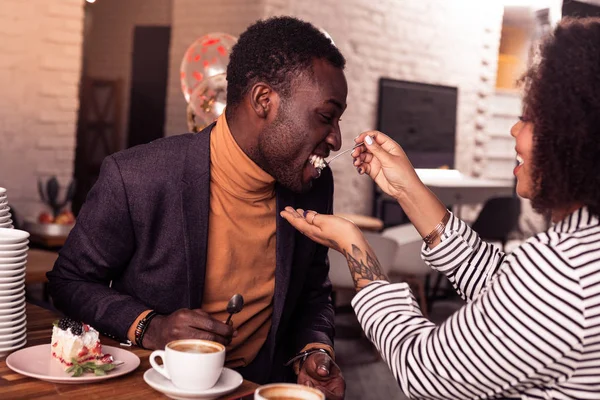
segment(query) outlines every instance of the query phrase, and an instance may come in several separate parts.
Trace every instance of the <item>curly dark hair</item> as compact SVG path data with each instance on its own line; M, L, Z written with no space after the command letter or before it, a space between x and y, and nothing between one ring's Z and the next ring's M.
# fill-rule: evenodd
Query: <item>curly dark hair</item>
M345 69L345 59L339 51L327 37L311 24L292 17L274 17L264 20L258 21L246 29L232 49L227 70L227 109L229 113L241 103L243 98L256 82L262 81L271 85L278 94L284 98L289 96L294 77L303 72L312 70L312 62L316 59L325 59L336 68Z
M545 212L579 203L587 205L592 213L600 216L600 176L598 163L600 159L600 18L563 19L541 46L539 62L529 69L523 77L525 86L524 117L533 123L533 181L536 189L531 203L537 211Z

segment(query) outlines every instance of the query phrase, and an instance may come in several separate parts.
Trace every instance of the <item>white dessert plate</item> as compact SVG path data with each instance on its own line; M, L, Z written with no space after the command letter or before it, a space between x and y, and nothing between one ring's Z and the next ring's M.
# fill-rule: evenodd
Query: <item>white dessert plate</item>
M10 339L8 339L0 340L0 348L14 346L19 344L23 342L26 338L26 332L23 332L21 336L19 337L14 337Z
M14 316L17 314L24 313L25 311L25 302L21 303L22 304L12 308L6 309L0 309L0 317L7 317ZM24 301L25 300L25 296L23 295L22 297Z
M94 382L113 378L124 375L133 371L140 365L140 358L131 352L120 348L102 345L102 349L103 353L112 355L114 359L124 363L112 370L107 372L107 375L101 376L97 376L92 373L85 373L81 376L77 377L73 377L71 373L64 372L64 367L57 361L51 357L51 344L43 344L22 349L11 354L6 359L6 364L13 371L23 375L54 383L68 383L73 384Z
M27 248L21 248L23 249L9 250L1 250L0 248L0 258L15 257L19 257L26 256L27 254Z
M24 271L22 274L12 277L0 277L0 287L4 284L12 284L17 285L22 284L25 282L25 278L26 274Z
M20 324L26 321L26 316L24 308L23 311L20 312L14 315L5 316L0 318L0 325L0 329L11 328ZM6 316L6 319L1 319L1 318L5 318Z
M13 257L4 257L0 254L0 264L8 264L19 263L27 260L27 253L23 253L22 255Z
M13 340L18 339L16 338L22 339L26 337L26 327L24 327L12 333L6 334L0 334L0 343L4 343L7 341Z
M5 272L12 272L10 271L0 271L0 283L6 283L20 281L23 277L24 279L26 274L25 269L25 267L21 268L23 269L15 270L17 271L12 273L14 274L8 273Z
M26 242L30 236L29 232L24 231L15 229L10 229L0 228L0 244L21 244Z
M18 281L18 280L5 283L0 283L0 290L9 290L21 287L22 286L25 284L24 279L24 275L22 281Z
M19 285L15 285L15 287L6 289L0 289L0 298L3 298L1 297L6 296L19 293L23 291L24 291L25 287L24 283Z
M25 241L21 243L11 244L0 244L0 250L28 250L28 248L29 240L25 240Z
M0 262L0 270L4 271L8 271L13 270L11 271L19 270L25 266L26 266L27 262L26 258L25 260L15 263L4 263Z
M145 382L154 389L164 394L168 397L174 399L195 399L208 400L215 399L231 392L238 388L243 383L243 378L238 372L228 368L223 368L223 372L214 387L201 391L186 390L178 388L169 380L152 368L151 368L144 373L143 377Z
M4 295L0 295L0 303L8 303L13 302L17 300L24 300L25 298L25 290L20 291L22 292L17 292L12 294Z
M0 283L0 290L6 290L13 289L19 287L20 287L25 284L25 276L23 276L23 281L21 282L12 281L4 283Z
M0 302L0 309L6 309L15 310L19 308L25 303L25 296L21 296L13 300L5 302Z
M0 335L10 334L11 333L19 331L27 326L26 325L26 321L24 320L20 323L18 323L12 326L4 327L0 327Z
M27 342L26 338L23 338L23 341L11 346L5 347L7 346L1 345L0 346L0 357L3 357L7 355L13 351L18 349L24 346Z

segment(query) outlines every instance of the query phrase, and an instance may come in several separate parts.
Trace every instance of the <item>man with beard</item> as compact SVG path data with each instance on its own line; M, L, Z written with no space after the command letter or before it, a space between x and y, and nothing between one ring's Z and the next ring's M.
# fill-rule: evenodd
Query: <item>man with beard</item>
M288 205L332 214L333 183L330 168L321 169L321 160L341 147L339 120L346 106L347 86L343 71L345 60L333 43L312 25L288 16L256 22L243 33L232 51L227 71L228 88L226 112L200 133L168 137L109 156L104 160L98 181L91 190L74 227L52 271L48 273L50 292L56 306L71 318L84 321L108 335L150 349L159 349L172 340L187 338L209 339L227 345L227 366L239 370L245 378L258 383L292 381L320 388L330 398L343 398L345 382L334 360L333 344L334 324L328 277L327 249L299 234L278 215ZM227 325L227 302L235 292L244 295L245 307Z

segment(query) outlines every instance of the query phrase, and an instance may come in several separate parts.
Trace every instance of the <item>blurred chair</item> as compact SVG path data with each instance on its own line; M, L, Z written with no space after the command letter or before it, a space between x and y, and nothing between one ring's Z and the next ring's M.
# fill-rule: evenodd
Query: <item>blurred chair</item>
M513 197L500 197L490 198L484 205L471 227L476 231L483 240L493 242L500 242L502 251L505 251L505 246L511 232L519 229L518 224L521 211L521 200L515 196Z
M427 318L428 312L428 304L432 299L428 297L426 293L427 279L432 270L421 258L421 249L423 242L422 237L411 223L408 223L388 228L383 231L382 235L387 238L393 239L397 244L397 250L389 275L390 279L395 282L399 281L408 283L411 287L418 300L423 315Z

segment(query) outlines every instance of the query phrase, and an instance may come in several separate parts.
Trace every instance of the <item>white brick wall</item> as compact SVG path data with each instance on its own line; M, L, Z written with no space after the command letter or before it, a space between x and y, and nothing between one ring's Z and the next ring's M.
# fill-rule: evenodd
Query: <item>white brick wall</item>
M222 32L237 36L246 29L248 25L262 17L263 0L221 0L217 2L206 0L173 0L169 79L167 93L167 118L165 128L165 135L173 135L188 132L186 120L186 103L182 93L179 74L181 61L186 50L197 38L211 32Z
M371 1L365 0L345 0L343 6L337 0L306 0L302 2L287 0L266 0L265 16L285 14L298 16L328 31L347 60L346 74L349 86L348 107L342 122L344 146L349 146L355 136L363 130L376 128L378 80L382 77L459 87L457 126L456 168L467 174L480 173L481 169L474 157L478 132L483 132L489 112L488 101L494 87L503 9L497 1L461 0L446 1L436 0ZM333 167L336 180L335 208L337 212L371 213L372 184L369 178L358 176L349 164L339 163Z
M37 193L37 179L56 174L61 184L66 185L73 175L73 168L77 113L79 105L78 88L80 77L83 30L84 0L1 0L0 5L0 103L0 186L8 188L9 201L21 216L36 216L43 208Z
M115 79L121 79L122 84L121 105L121 137L119 141L121 148L125 148L127 140L127 133L128 123L134 29L136 25L143 26L167 26L171 25L172 0L100 0L88 7L88 11L90 27L86 40L86 69L85 74L94 78Z

